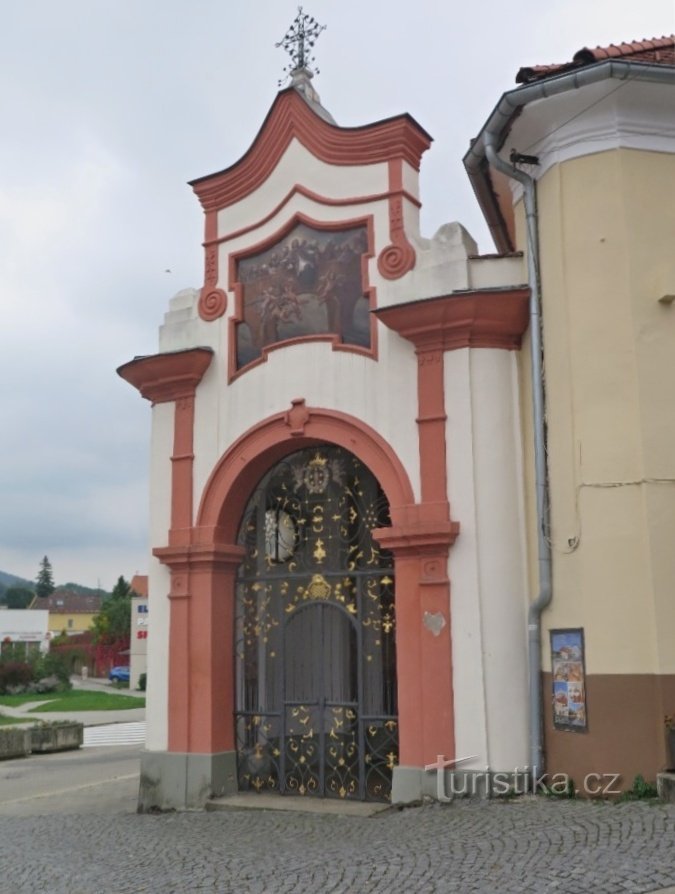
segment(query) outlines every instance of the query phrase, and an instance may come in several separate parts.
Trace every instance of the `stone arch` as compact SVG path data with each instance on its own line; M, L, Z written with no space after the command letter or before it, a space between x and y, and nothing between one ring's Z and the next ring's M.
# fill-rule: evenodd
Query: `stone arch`
M452 664L449 613L448 549L457 534L458 526L448 518L448 502L417 502L408 474L391 446L372 428L352 416L333 410L306 407L304 399L295 399L289 411L273 415L245 432L221 457L204 488L195 525L186 532L186 539L152 551L171 570L169 650L168 751L185 757L204 775L202 790L217 794L236 790L236 758L234 728L234 601L237 571L244 554L237 542L238 529L249 498L266 472L283 457L303 448L329 443L341 446L356 456L378 480L390 505L391 525L372 532L380 544L394 553L396 586L399 751L401 766L394 770L394 789L399 772L423 773L422 767L438 754L454 755ZM438 622L431 632L429 620ZM195 804L204 798L197 792Z
M333 443L348 450L359 458L380 482L391 507L392 521L400 515L404 507L415 503L415 498L408 475L397 455L385 439L369 426L352 416L337 411L305 407L304 399L293 400L291 411L275 415L249 429L228 449L214 469L205 487L198 512L195 533L197 543L235 544L240 520L247 500L266 471L286 455L306 447L322 443Z

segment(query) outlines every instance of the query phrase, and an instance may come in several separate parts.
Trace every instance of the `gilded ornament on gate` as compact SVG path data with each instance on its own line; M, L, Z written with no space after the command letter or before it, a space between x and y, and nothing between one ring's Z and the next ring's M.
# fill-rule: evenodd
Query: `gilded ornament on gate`
M330 597L332 588L321 574L314 574L305 592L305 599L327 599Z
M310 494L319 494L324 493L330 480L330 471L327 464L328 460L317 452L315 456L307 465L304 470L303 481L307 489Z

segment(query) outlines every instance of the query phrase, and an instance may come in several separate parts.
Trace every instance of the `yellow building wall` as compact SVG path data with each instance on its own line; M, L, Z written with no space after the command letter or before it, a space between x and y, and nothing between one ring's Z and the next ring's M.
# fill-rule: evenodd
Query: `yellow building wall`
M79 633L89 630L93 621L97 613L65 613L49 612L49 631L55 635L58 635L65 631L67 633Z
M675 157L660 153L621 149L573 159L551 168L538 183L552 532L554 601L543 617L543 629L581 626L585 628L587 668L589 674L675 674L675 433L675 307L657 302L661 295L675 292ZM531 454L531 422L528 344L520 355L529 514L532 596L536 595L536 547ZM551 667L547 641L542 653L544 669ZM519 212L519 247L524 248L522 216Z

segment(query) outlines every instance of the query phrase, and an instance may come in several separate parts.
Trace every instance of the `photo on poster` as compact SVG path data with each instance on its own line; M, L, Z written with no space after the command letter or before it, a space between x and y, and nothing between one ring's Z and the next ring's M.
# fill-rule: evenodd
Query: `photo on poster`
M586 698L584 641L583 628L577 629L562 629L550 631L553 690L553 724L556 729L572 731L587 731L587 711Z

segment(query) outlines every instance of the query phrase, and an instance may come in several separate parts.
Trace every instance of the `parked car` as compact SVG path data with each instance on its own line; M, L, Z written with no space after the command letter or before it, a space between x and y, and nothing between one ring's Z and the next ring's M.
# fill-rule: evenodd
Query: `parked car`
M129 667L122 666L112 667L109 673L109 680L116 682L129 682L130 678L130 671Z

